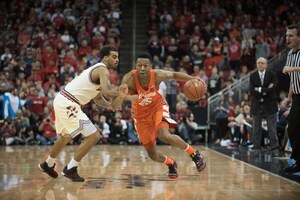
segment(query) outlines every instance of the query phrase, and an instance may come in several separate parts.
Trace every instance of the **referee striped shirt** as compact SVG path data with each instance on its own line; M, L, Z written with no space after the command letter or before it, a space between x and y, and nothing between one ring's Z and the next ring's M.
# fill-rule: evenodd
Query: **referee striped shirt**
M292 52L292 50L290 50L287 57L286 66L293 67L300 67L300 50L296 51L297 52ZM293 94L300 94L300 72L289 72L290 80L292 88Z

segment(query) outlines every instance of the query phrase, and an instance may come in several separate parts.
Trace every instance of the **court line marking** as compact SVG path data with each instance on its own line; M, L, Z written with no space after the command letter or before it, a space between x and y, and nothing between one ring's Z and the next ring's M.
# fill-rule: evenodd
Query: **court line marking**
M263 171L275 176L276 177L283 179L289 182L293 183L297 185L300 185L300 183L299 183L296 181L294 181L279 175L274 173L261 168L255 166L251 164L241 160L234 158L231 157L227 155L217 151L208 147L205 147L208 149L217 154L221 155L225 157L227 157L231 160L233 159L237 161L241 162L249 166L259 170L262 171Z

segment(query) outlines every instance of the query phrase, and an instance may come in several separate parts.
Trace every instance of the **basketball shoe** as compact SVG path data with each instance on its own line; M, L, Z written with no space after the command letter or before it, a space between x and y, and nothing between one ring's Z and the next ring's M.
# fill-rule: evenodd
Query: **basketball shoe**
M171 179L176 179L178 178L177 163L176 164L175 160L173 164L169 164L168 167L169 168L168 177Z
M70 169L67 169L67 166L65 166L62 172L62 176L63 175L69 179L74 182L84 182L85 179L80 176L77 171L77 167L74 167Z
M206 165L206 161L204 159L202 154L197 150L191 155L190 156L195 163L196 167L198 171L199 172L201 172L204 168L205 170Z
M54 165L51 167L50 168L46 162L44 162L39 164L38 165L39 169L43 172L47 173L50 177L55 178L59 177L58 176L58 174L54 169L56 165L54 162Z

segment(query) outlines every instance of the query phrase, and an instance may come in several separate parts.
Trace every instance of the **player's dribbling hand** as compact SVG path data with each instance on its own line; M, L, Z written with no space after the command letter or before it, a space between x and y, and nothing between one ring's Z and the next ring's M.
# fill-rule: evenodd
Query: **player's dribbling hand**
M197 78L198 81L202 82L202 83L204 86L207 91L207 85L204 80L200 79L202 78Z
M138 95L131 95L130 98L132 102L137 102L138 100Z
M119 95L121 98L125 98L128 93L128 86L125 84L123 84L119 86Z

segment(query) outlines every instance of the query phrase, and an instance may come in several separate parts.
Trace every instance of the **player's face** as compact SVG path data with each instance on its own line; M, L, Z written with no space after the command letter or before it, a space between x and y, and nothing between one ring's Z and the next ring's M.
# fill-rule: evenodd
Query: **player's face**
M117 51L111 51L108 57L108 61L107 62L108 66L106 67L111 68L116 68L118 66L119 62L119 55Z
M297 30L295 29L287 29L286 36L286 42L288 47L292 49L296 48L296 50L299 46L300 42L300 36L297 36Z
M136 69L139 76L145 77L149 75L149 72L152 67L152 65L149 59L147 58L138 58L136 62Z

